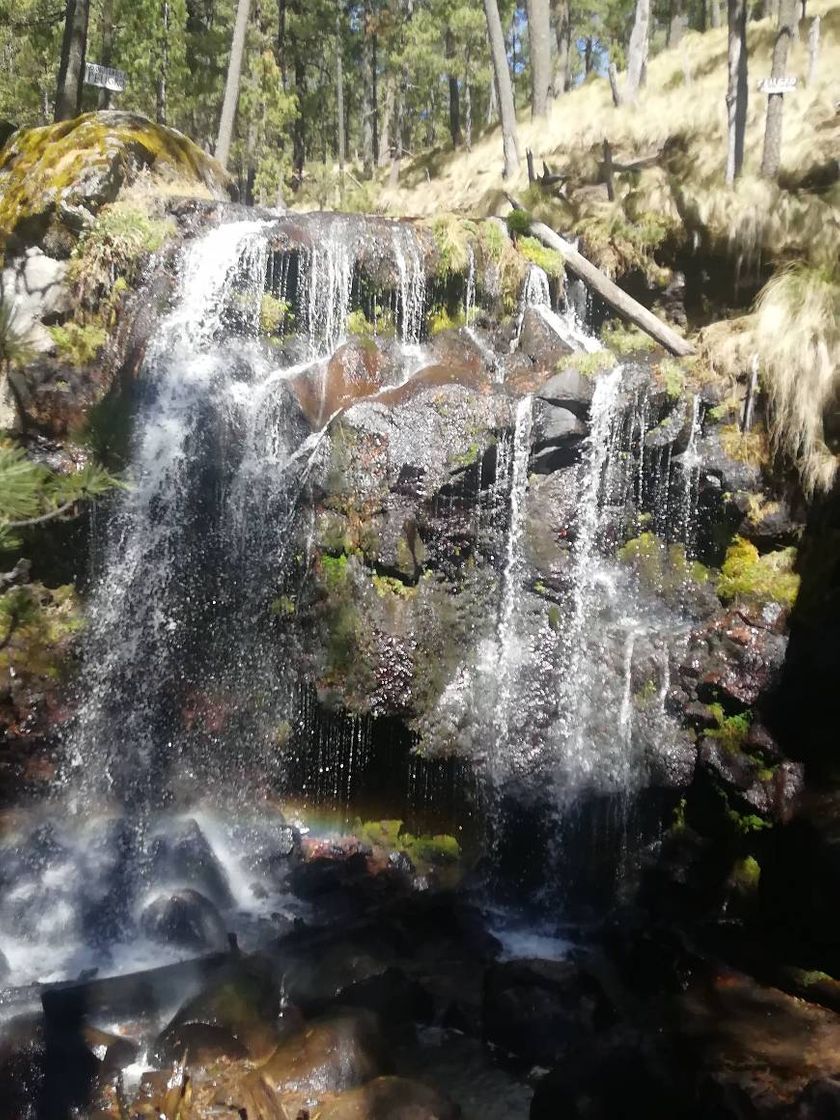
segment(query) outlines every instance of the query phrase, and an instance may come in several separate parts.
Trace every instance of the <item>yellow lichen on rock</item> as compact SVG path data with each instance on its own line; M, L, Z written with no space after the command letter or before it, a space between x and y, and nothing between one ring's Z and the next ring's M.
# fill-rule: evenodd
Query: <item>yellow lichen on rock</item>
M181 133L135 114L111 111L85 114L73 120L14 133L0 153L0 249L5 249L11 239L32 244L54 225L68 248L73 235L104 203L113 202L123 187L131 184L141 171L148 169L153 179L161 183L178 182L190 194L227 200L235 196L235 185L220 164Z

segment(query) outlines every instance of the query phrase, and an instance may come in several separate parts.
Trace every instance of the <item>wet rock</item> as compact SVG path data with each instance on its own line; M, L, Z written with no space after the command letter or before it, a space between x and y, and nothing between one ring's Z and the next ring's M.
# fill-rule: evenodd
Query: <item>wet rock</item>
M189 1066L204 1067L222 1058L232 1061L244 1060L251 1056L248 1049L228 1028L206 1023L185 1023L173 1028L155 1046L155 1060L165 1067L186 1061Z
M535 364L544 369L554 369L560 359L573 352L573 348L562 340L548 324L536 308L528 306L524 311L517 349L524 354Z
M587 418L594 390L594 381L571 367L552 376L541 386L536 395L538 400L570 411L583 420Z
M384 1027L393 1027L411 1023L428 1023L432 1020L434 1009L432 997L418 981L409 979L401 969L389 968L384 972L357 982L340 990L334 1001L341 1006L362 1008L375 1013Z
M568 568L570 550L574 540L579 491L575 470L558 470L545 475L537 474L530 481L526 500L527 504L526 541L530 561L541 575L552 581L560 581Z
M242 852L242 861L248 869L265 877L276 884L284 884L290 872L300 858L300 836L298 830L285 822L279 813L270 818L234 823L231 829L231 836L238 850Z
M15 1120L28 1120L35 1115L34 1106L42 1093L45 1074L46 1050L42 1016L33 1014L18 1016L7 1021L0 1026L0 1105L3 1115Z
M223 951L228 947L227 930L217 908L206 898L197 891L186 889L181 891L156 898L145 907L140 917L140 927L144 934L153 940L196 950L212 950Z
M565 1047L606 1024L611 1016L609 1006L599 984L572 961L529 960L498 963L490 967L485 976L483 1006L484 1039L530 1062L549 1066Z
M810 1083L802 1093L798 1101L795 1115L797 1120L840 1120L840 1073L836 1076L818 1079Z
M376 392L386 384L385 356L373 340L354 339L347 342L332 355L325 366L314 366L297 376L292 384L303 412L313 427L319 428L337 411Z
M196 821L188 820L183 822L173 822L167 827L167 831L154 837L150 845L150 880L157 885L184 888L188 887L198 891L222 910L233 905L233 898L225 871L215 856L207 840Z
M461 1110L447 1097L437 1090L419 1082L399 1077L380 1077L357 1089L348 1091L321 1103L318 1112L319 1120L457 1120Z
M282 1041L270 1058L254 1075L254 1080L259 1080L276 1096L291 1093L303 1093L309 1096L339 1092L356 1087L388 1071L389 1065L385 1047L376 1017L367 1011L347 1009L309 1022L297 1033Z
M195 1024L207 1025L226 1031L245 1047L254 1059L265 1058L276 1044L280 1001L279 988L272 968L266 960L256 955L232 960L210 981L206 987L183 1006L159 1035L154 1046L154 1053L170 1052L177 1043L185 1026Z
M539 400L534 405L532 437L534 451L531 462L531 468L539 473L549 473L574 461L578 445L588 432L586 426L571 410Z
M8 960L5 954L0 950L0 983L5 983L11 974L11 968Z
M787 642L782 630L784 623L783 613L777 605L769 605L763 608L742 605L736 609L719 614L692 632L686 657L679 669L686 692L707 703L721 702L726 709L736 711L752 707L762 694L767 693L777 679L783 665Z
M712 476L718 480L723 491L733 493L740 491L753 492L762 490L762 475L760 467L754 464L734 459L726 453L721 443L719 430L712 428L697 443L697 452L702 465L701 470L703 474Z
M804 766L788 760L769 766L765 760L732 744L724 744L721 740L705 738L700 744L699 755L700 764L713 775L717 782L757 813L780 822L786 821L792 816L796 802L804 787Z
M91 1052L101 1062L100 1077L106 1077L123 1069L135 1062L140 1050L138 1043L126 1037L108 1032L86 1024L83 1029L84 1042Z

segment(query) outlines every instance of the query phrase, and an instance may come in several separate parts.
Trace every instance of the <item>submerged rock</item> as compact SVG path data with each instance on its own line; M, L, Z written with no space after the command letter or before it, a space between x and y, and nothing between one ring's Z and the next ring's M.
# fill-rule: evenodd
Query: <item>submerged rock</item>
M147 905L141 914L140 927L144 934L152 939L160 942L198 950L215 950L224 951L228 946L226 927L216 907L210 901L197 891L186 889L172 894L159 896Z
M189 820L179 823L172 822L166 832L153 837L149 848L150 879L156 885L180 888L190 888L201 893L215 905L225 910L233 904L233 898L226 873L196 821Z
M461 1115L460 1110L450 1099L437 1090L419 1082L400 1077L378 1077L358 1089L350 1090L320 1104L318 1112L319 1120L456 1120Z

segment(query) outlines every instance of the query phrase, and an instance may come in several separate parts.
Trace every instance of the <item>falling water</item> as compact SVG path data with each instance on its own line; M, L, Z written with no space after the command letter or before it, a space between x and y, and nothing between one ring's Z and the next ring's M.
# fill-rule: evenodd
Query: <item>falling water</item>
M601 342L582 327L571 306L567 307L562 315L553 310L548 277L544 270L537 265L531 264L528 269L522 295L516 338L518 343L524 323L525 313L528 308L535 310L550 329L573 350L588 352L596 352L602 349Z
M498 690L495 721L498 732L497 748L507 746L509 726L512 673L516 665L518 649L514 624L514 614L520 595L524 558L521 545L524 526L532 425L532 397L526 396L520 400L517 406L512 449L512 462L510 492L510 521L507 540L506 559L502 579L501 607L497 632L498 656L497 672Z
M404 346L416 346L420 343L425 313L426 279L422 256L413 230L408 227L398 226L393 231L392 247L399 279L399 302L401 313L401 338Z

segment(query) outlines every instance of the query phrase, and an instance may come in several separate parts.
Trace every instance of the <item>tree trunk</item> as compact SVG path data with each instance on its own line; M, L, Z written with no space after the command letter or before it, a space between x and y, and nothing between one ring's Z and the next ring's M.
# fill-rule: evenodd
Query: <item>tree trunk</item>
M709 0L710 23L712 28L717 28L721 27L722 23L721 7L720 0Z
M283 89L288 89L288 79L286 59L286 0L278 0L278 23L277 46L277 62L280 69Z
M547 114L552 82L551 67L551 37L549 0L527 0L528 28L530 52L531 87L531 101L532 117L541 118Z
M488 30L488 34L503 135L504 170L505 177L513 177L517 172L520 159L514 98L497 0L483 0Z
M166 124L167 118L167 87L169 52L169 0L162 0L161 11L163 35L160 65L157 82L156 99L156 119L158 124Z
M642 82L646 66L649 44L650 10L650 0L636 0L635 16L628 49L628 65L625 92L626 100L631 104L635 102Z
M498 98L495 77L491 76L489 85L486 120L486 126L491 126L498 114Z
M784 94L770 93L768 99L763 154L760 174L765 178L777 179L781 160L782 125ZM779 11L779 23L773 51L771 78L783 78L785 74L789 49L795 33L797 17L798 0L782 0Z
M86 48L90 6L90 0L67 0L65 12L65 22L57 87L55 109L55 121L68 120L79 114L81 110Z
M110 67L113 59L113 0L103 0L100 24L100 64L106 67ZM98 101L98 108L105 110L111 108L112 98L112 91L102 87L99 92Z
M251 4L251 0L238 0L223 103L215 152L216 157L226 168L229 157L239 91L241 71Z
M362 146L363 172L366 177L370 177L377 162L374 139L375 124L377 115L375 77L375 55L374 36L371 26L371 11L370 0L364 4L362 29L363 39L362 49L363 53L362 78L363 94L362 117Z
M458 78L450 72L447 76L449 99L449 123L450 135L453 147L460 147L462 140L460 117L460 96ZM445 57L453 60L455 53L454 38L451 31L447 29L445 36Z
M553 0L554 25L556 42L556 57L553 90L555 99L570 88L570 70L569 63L571 43L571 31L568 0Z
M593 69L594 59L594 47L593 38L590 36L584 40L584 71L585 77L589 76Z
M746 0L728 0L728 85L726 99L728 119L728 141L725 183L732 185L741 172L743 163L748 94L746 26L747 17Z
M335 60L336 74L337 155L339 171L339 198L341 207L344 202L344 179L346 142L345 125L344 79L343 62L343 44L341 10L340 4L336 12Z
M393 119L395 108L395 82L393 74L389 72L386 76L385 101L380 142L379 166L385 166L391 158L391 138L393 127Z
M472 133L473 129L472 114L472 96L471 87L468 80L465 80L464 87L465 121L464 136L464 140L467 151L471 151L472 147Z
M669 326L620 288L595 266L578 252L573 245L542 223L532 221L530 233L548 247L562 254L566 267L577 276L625 319L633 323L656 340L666 349L675 355L684 356L692 354L695 349Z
M688 26L688 20L684 6L684 0L671 0L666 44L669 48L678 46Z
M810 87L815 83L817 75L819 63L820 43L820 30L821 18L818 14L812 21L808 38L808 47L809 59L807 83Z
M608 67L608 76L613 103L616 108L620 107L622 103L618 79L617 69L614 62L610 61Z

